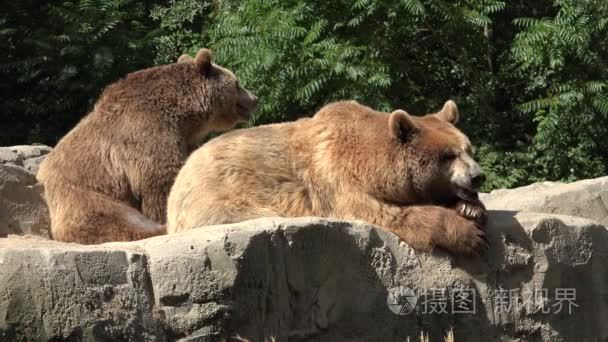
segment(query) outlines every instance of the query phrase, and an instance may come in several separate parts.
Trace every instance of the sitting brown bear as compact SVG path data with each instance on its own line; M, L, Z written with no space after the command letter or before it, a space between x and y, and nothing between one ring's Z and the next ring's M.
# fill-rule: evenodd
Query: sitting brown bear
M436 246L461 254L478 253L488 246L482 224L485 209L477 197L477 189L483 179L480 168L471 156L471 145L468 138L452 125L458 120L458 110L454 101L448 101L440 112L420 117L413 117L401 110L388 114L374 111L353 101L328 104L312 118L302 119L295 122L263 126L231 132L214 139L193 153L178 175L169 196L167 230L173 233L207 225L230 223L268 216L294 217L301 216L318 216L342 219L359 219L393 232L416 250L429 250Z
M41 165L37 178L43 183L52 221L51 234L57 240L89 244L113 241L135 240L165 233L166 200L173 181L188 155L199 139L211 131L229 130L235 123L246 120L256 107L256 98L239 84L233 73L212 63L210 51L202 48L194 59L188 56L180 57L179 63L150 68L133 73L106 88L90 114L62 139Z

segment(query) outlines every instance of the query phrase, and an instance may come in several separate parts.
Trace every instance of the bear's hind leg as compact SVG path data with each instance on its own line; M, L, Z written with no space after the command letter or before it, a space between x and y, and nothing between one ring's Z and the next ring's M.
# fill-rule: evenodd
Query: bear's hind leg
M74 242L84 244L96 244L117 241L130 241L142 239L166 233L166 227L146 217L137 210L103 195L90 191L76 190L72 189L70 195L64 197L52 218L52 235L53 239L66 242Z
M284 217L279 212L275 210L254 205L244 200L216 200L205 198L201 198L200 200L190 203L187 207L183 207L168 220L168 233L175 233L206 226L235 223L265 217Z

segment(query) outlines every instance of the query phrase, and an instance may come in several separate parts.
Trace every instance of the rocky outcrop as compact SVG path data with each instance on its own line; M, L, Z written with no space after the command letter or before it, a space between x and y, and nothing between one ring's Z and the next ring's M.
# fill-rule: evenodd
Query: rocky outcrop
M408 337L415 339L421 331L429 332L433 341L452 328L456 341L602 341L608 340L608 295L608 233L603 226L587 219L544 214L492 211L488 230L492 249L480 258L452 257L440 251L430 254L416 253L393 235L360 222L344 222L313 218L255 220L231 225L207 227L175 235L163 236L131 243L115 243L93 246L60 243L33 237L10 237L0 241L0 340L99 340L216 341L225 336L238 336L254 341L270 340L345 341L405 341Z
M47 154L51 151L50 147L42 145L18 145L20 146L0 147L0 164L12 164L23 168L34 175L37 173L39 165Z
M0 147L0 237L4 237L10 234L34 234L48 237L50 224L48 210L43 198L43 188L36 180L35 175L42 160L51 151L50 147L39 145L21 145L23 146Z
M485 194L480 196L485 205L490 209L511 210L544 213L558 214L588 218L608 226L608 176L599 178L569 183L547 182L537 183L514 189L506 189L494 190L489 194Z

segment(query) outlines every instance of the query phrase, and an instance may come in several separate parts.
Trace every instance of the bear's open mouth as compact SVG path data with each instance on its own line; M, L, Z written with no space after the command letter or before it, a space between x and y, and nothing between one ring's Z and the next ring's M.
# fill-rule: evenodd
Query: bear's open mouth
M456 187L456 196L462 200L469 201L475 201L479 199L478 192L467 188L460 187Z

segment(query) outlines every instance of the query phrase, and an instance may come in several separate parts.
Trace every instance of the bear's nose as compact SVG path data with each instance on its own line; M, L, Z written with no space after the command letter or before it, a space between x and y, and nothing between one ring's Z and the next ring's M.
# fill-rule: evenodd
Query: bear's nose
M478 189L485 180L486 178L485 174L481 173L477 174L479 175L474 176L471 180L471 184L474 189Z

